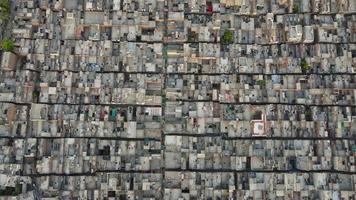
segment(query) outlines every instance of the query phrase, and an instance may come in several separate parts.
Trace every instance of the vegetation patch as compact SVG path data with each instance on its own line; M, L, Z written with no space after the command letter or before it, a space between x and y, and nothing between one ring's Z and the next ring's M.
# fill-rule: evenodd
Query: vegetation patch
M225 30L225 31L222 37L221 38L221 43L225 44L229 44L233 42L233 32L230 30Z
M0 196L19 196L17 195L21 194L22 190L22 185L18 183L15 187L5 187L4 189L0 189Z
M298 13L299 11L299 6L295 4L294 4L292 9L293 13Z
M266 84L266 80L257 80L257 84L261 86L265 86Z
M9 18L10 10L10 4L9 0L0 0L0 20L7 20Z
M0 43L0 47L5 51L12 51L15 45L15 42L12 40L8 38L3 38L5 39L2 39Z
M302 71L303 73L304 71L304 73L310 70L311 68L307 61L305 61L307 60L303 58L303 60L302 58L300 64Z

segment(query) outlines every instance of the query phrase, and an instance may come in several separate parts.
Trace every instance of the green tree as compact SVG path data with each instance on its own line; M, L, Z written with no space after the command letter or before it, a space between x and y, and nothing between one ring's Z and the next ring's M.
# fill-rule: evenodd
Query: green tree
M3 50L8 51L12 51L14 47L15 43L14 41L8 38L4 38L3 41L2 39L0 45Z
M7 20L9 17L10 9L10 5L9 0L0 0L0 20Z
M225 30L225 31L222 37L221 38L221 43L226 44L232 43L233 39L233 32L229 30Z
M257 80L257 84L261 86L265 86L266 84L266 80Z
M17 195L21 194L22 190L22 185L18 183L17 183L15 187L5 187L4 189L0 189L0 196L19 196Z
M299 11L299 6L296 4L294 4L292 9L293 13L298 13Z
M311 68L309 64L308 63L305 58L302 58L300 64L301 68L303 72L309 71Z
M9 10L10 6L10 4L9 0L0 0L0 8L3 9Z

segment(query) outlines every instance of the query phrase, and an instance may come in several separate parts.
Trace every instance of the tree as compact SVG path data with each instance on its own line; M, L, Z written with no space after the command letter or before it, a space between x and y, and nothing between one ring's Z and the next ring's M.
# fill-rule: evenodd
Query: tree
M10 5L9 0L0 0L0 20L7 20L9 17L10 9Z
M35 89L32 94L33 96L33 98L38 98L40 94L40 91Z
M257 110L257 111L254 112L252 116L253 121L254 120L258 120L262 119L262 111Z
M294 4L292 9L293 13L298 13L299 11L299 6L296 4Z
M8 38L4 38L3 41L2 39L0 45L3 50L8 51L12 51L14 47L15 43L14 41Z
M261 86L265 86L266 84L266 80L257 80L257 84Z
M17 195L21 194L22 190L22 185L18 183L17 183L15 187L5 187L4 189L0 189L0 196L19 196Z
M301 68L303 72L309 71L311 68L309 64L307 62L305 58L302 58L300 64Z
M0 0L0 7L3 11L3 9L8 11L10 7L10 5L9 0Z
M221 38L221 43L225 44L232 43L233 39L233 32L229 30L225 30L225 31L222 37Z

